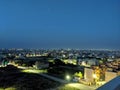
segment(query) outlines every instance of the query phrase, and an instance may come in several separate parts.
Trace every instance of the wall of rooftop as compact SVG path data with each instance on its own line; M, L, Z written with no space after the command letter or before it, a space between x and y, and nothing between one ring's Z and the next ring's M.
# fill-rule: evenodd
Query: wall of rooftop
M105 81L108 82L114 78L117 77L117 72L112 72L109 71L105 72Z

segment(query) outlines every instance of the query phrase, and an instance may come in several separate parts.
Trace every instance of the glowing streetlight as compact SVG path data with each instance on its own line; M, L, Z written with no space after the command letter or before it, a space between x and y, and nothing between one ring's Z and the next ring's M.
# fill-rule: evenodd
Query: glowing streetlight
M93 74L93 78L96 79L97 77L97 75L95 74Z
M70 80L70 76L68 74L66 77L67 80Z

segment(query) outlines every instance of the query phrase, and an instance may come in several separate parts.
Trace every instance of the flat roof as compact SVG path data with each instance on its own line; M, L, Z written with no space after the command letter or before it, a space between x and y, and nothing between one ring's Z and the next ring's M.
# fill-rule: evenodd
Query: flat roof
M120 90L120 76L119 76L115 78L110 81L104 85L98 88L97 90Z

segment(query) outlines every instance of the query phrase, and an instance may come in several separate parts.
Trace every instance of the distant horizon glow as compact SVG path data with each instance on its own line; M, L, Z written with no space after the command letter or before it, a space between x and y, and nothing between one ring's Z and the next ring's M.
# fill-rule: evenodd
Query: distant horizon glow
M0 18L0 48L49 48L47 49L56 48L63 48L94 49L111 49L120 50L120 4L119 6L120 0L67 0L62 0L58 1L52 0L17 0L18 1L13 0L9 1L10 0L2 0L4 1L0 1L0 13L1 11Z

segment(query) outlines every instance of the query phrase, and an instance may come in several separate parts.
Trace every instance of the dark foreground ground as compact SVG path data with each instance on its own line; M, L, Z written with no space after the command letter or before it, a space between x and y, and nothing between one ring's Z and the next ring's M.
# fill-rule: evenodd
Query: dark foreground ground
M0 90L80 90L78 89L77 89L70 87L64 85L59 83L45 78L37 74L29 73L21 72L21 70L14 66L8 65L10 66L4 67L0 67Z
M40 75L35 74L31 73L24 73L20 71L17 67L11 66L6 66L8 67L0 68L0 90L3 90L1 89L6 90L47 90L47 89L49 90L51 88L55 88L59 86L60 84L60 83L53 81L50 80L40 76Z

